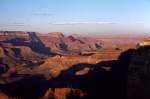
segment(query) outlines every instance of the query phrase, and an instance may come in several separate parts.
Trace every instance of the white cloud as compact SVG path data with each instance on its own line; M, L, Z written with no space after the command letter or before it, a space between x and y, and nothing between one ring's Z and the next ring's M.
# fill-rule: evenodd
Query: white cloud
M95 22L97 21L86 22L82 22L74 21L72 22L54 22L49 24L56 25L68 25L81 24L116 24L120 22L114 22L100 21Z

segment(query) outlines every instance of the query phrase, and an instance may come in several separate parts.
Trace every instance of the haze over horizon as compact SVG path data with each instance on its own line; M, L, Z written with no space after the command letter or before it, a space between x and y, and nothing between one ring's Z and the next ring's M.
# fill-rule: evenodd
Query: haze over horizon
M0 3L0 13L1 11L0 20L0 30L26 31L49 32L62 32L67 34L68 33L81 33L86 34L111 33L113 34L117 33L129 33L127 34L134 33L142 33L140 34L146 33L150 33L150 12L149 14L150 8L150 1L148 0L1 0Z

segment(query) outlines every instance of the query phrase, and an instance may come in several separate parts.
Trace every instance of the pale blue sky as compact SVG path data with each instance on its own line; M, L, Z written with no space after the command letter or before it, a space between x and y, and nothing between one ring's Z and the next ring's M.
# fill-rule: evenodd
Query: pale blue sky
M145 33L150 32L150 0L0 0L0 30L19 30L28 31L49 32L58 31L66 33L78 33L76 32L83 33Z

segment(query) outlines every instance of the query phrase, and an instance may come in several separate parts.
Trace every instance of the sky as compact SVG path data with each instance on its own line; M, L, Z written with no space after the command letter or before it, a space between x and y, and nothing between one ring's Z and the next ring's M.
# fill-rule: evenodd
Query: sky
M24 31L35 31L45 33L52 32L75 33L93 34L104 33L150 33L150 0L0 0L0 30Z

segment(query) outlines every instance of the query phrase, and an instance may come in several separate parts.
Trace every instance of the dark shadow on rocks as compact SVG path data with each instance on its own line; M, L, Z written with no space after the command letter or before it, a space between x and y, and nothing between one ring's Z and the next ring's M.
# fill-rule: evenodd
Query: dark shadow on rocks
M62 41L59 45L60 48L64 51L68 51L68 46L63 42Z
M7 41L7 42L11 42L13 45L20 46L27 46L27 43L26 45L25 41L27 39L23 38L19 37L21 38L17 37L15 38L13 38Z
M17 97L21 99L38 99L40 97L44 96L45 91L49 88L48 87L45 79L42 75L38 75L36 76L27 76L27 77L25 76L22 80L8 84L2 85L0 87L1 90L9 96L12 97Z
M150 46L144 46L142 47L137 49L132 58L132 60L129 66L128 73L128 99L150 99Z
M86 98L89 99L126 99L127 97L127 75L130 59L132 55L135 50L133 49L131 49L126 51L121 54L118 60L107 61L103 61L97 64L86 64L88 63L77 64L73 66L67 70L63 71L62 72L59 77L51 79L52 84L51 87L57 88L70 86L72 88L76 88L84 90L88 93L87 94ZM91 70L88 74L79 76L75 75L76 72L86 67L87 67L91 68ZM103 68L101 67L109 67L107 66L111 66L111 71L107 71Z
M51 51L50 53L50 48L47 48L44 44L36 34L35 32L28 32L30 40L29 47L30 45L30 49L31 47L33 51L44 54L48 55L52 55Z
M14 53L16 57L20 57L21 56L21 52L20 48L11 48Z
M127 79L126 78L130 59L134 51L134 49L130 49L122 53L121 54L118 60L107 61L103 61L99 63L95 64L89 64L85 63L79 64L74 65L70 68L61 72L61 74L56 78L52 78L49 80L47 80L41 75L34 76L30 77L26 77L23 79L19 81L12 83L4 85L1 85L0 88L3 92L11 96L16 97L20 97L23 99L36 99L43 96L47 89L50 88L63 88L67 87L79 89L83 90L87 92L87 95L82 98L87 99L126 99L127 93L126 95L127 82L126 84ZM91 69L90 70L87 74L83 75L76 75L75 73L80 70L87 67ZM101 67L107 67L110 66L112 70L108 71Z
M32 51L43 54L48 55L52 55L53 57L54 53L52 53L50 48L46 47L44 44L36 34L35 32L27 32L29 36L29 38L28 39L23 37L15 37L15 34L11 33L6 33L9 34L9 39L8 39L2 43L10 43L16 46L27 46L31 48L32 50Z
M9 68L8 65L3 63L3 59L1 57L0 60L0 77L1 75L2 74L8 71Z

